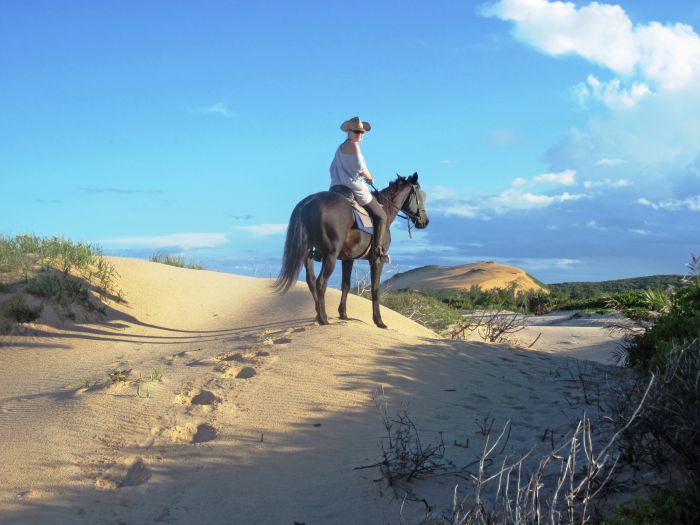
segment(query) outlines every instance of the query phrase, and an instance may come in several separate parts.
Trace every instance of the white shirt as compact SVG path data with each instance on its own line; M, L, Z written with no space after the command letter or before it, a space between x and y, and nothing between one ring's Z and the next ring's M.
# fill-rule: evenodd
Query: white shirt
M368 204L373 198L366 183L364 178L360 174L367 169L365 161L362 155L358 150L358 155L342 153L340 146L336 152L330 167L331 186L338 185L343 185L349 187L353 192L358 203L362 205Z

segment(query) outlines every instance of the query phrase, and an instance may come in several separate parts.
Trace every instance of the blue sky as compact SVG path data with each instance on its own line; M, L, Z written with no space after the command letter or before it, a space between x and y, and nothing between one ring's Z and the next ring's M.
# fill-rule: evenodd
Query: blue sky
M700 6L694 2L625 1L618 4L535 0L504 0L492 2L420 1L176 2L3 1L0 25L0 234L56 235L99 243L106 253L146 257L156 252L180 254L218 270L266 276L277 273L289 212L303 196L327 188L329 163L343 136L337 126L355 114L374 126L361 146L379 187L398 174L417 173L428 196L429 228L408 238L403 221L394 227L391 253L395 268L494 260L519 266L545 282L609 279L660 273L683 273L690 253L700 253Z

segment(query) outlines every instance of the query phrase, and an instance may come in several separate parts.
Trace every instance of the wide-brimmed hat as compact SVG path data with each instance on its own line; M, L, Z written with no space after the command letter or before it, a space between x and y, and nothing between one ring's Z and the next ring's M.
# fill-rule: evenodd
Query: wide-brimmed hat
M371 124L365 121L361 121L357 116L345 121L340 127L341 130L345 132L352 131L360 131L369 132L371 129Z

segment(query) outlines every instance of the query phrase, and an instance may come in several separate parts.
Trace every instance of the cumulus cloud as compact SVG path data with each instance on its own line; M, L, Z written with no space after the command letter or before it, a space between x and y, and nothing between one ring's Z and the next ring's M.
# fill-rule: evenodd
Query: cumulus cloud
M580 106L585 107L589 98L593 98L601 101L610 108L616 109L633 108L645 96L651 93L649 86L644 83L633 83L630 88L623 88L619 79L614 79L608 82L603 82L593 75L588 75L586 83L580 83L574 89L576 98Z
M274 224L262 224L246 226L238 226L234 227L235 230L247 232L256 237L264 237L281 234L286 232L287 227L287 223L276 223Z
M473 219L478 218L484 220L489 220L489 213L505 214L513 211L539 209L585 198L586 194L565 192L559 193L553 193L535 192L536 187L543 184L570 186L576 184L576 170L562 170L564 171L545 173L528 179L521 177L514 179L509 187L497 195L484 196L477 198L460 197L459 192L449 188L442 187L436 188L435 195L431 194L431 210L444 215Z
M111 247L123 247L138 248L142 247L151 248L161 248L178 247L184 249L213 248L224 245L228 242L226 233L177 233L173 234L154 236L130 236L104 239L99 241L99 244Z
M691 26L680 23L662 25L658 22L634 25L621 6L594 2L579 8L572 2L537 0L501 0L483 7L482 14L514 23L513 34L515 38L543 52L554 56L577 55L593 63L607 68L619 75L630 78L636 75L662 90L681 90L698 83L700 75L700 39ZM621 87L613 84L600 84L601 94L621 95ZM646 89L640 84L631 91L637 91L637 95Z
M569 169L556 173L547 173L533 177L533 182L538 183L550 183L567 186L575 185L576 179L576 171L574 170Z

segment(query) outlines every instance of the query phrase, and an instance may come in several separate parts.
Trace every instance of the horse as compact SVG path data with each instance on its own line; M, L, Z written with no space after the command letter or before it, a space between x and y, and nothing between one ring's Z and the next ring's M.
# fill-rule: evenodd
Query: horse
M338 310L341 319L348 320L346 302L354 260L367 259L370 266L373 321L380 328L387 328L381 318L379 307L379 285L384 262L373 253L371 235L353 227L355 221L350 200L341 194L333 191L324 191L307 196L294 207L290 218L284 248L282 267L274 286L278 292L284 294L296 282L302 265L306 268L306 281L315 303L316 319L319 324L327 326L328 322L325 305L325 294L328 280L339 258L342 262L342 275L341 298ZM418 183L418 173L408 177L399 176L381 191L372 191L373 195L383 207L387 217L384 253L388 252L391 241L390 226L401 210L418 230L425 228L429 222L425 209L425 194ZM314 259L322 261L320 273L317 279L314 270Z

